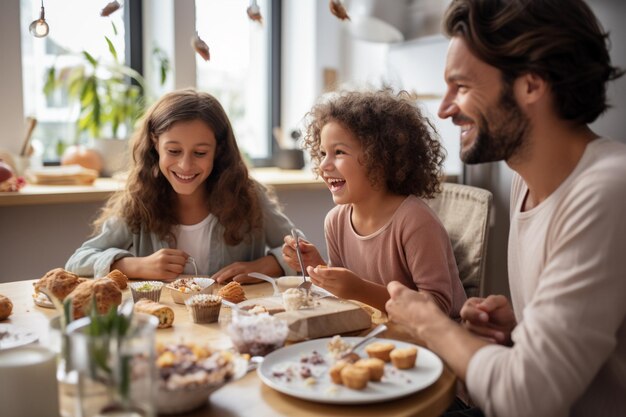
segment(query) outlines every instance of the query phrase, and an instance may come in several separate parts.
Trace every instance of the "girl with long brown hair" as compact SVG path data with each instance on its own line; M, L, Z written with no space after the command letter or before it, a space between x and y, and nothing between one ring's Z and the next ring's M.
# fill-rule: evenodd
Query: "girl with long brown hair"
M147 111L132 141L132 165L125 189L112 196L94 223L95 236L83 244L68 260L66 269L84 276L104 276L112 269L118 269L131 278L171 279L183 273L192 273L186 262L191 255L195 261L200 275L210 275L219 282L230 280L246 281L248 272L260 272L274 277L291 272L280 256L282 238L293 226L264 187L251 178L238 148L231 124L221 104L210 94L188 89L173 92L164 96Z

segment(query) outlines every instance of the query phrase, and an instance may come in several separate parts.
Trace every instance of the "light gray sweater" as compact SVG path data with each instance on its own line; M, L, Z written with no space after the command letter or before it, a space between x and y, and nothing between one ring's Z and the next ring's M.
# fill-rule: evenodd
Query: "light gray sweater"
M162 240L156 235L142 228L139 233L132 233L126 223L121 218L110 218L103 225L101 233L85 242L69 259L66 264L65 269L81 276L103 277L110 272L110 267L116 260L130 256L141 257L148 256L161 249L171 247L168 243ZM209 255L211 268L210 275L231 263L243 261L252 261L269 254L274 255L286 275L296 275L295 271L286 264L282 257L282 247L284 235L290 234L293 224L282 212L275 202L269 199L263 192L259 192L259 197L263 213L263 229L249 239L234 246L227 245L223 239L224 228L219 224L213 228L210 237L210 251Z

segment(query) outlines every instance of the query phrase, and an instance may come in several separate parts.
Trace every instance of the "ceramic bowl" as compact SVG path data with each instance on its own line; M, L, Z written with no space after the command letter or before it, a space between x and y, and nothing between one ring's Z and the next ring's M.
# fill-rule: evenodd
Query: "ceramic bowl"
M239 355L233 358L234 371L232 377L225 381L215 384L205 384L193 387L168 390L159 386L156 402L157 411L159 415L183 414L192 411L205 405L208 401L211 394L226 384L242 377L246 374L248 366L248 361Z
M170 284L166 285L171 295L173 301L178 304L185 304L185 301L193 295L200 294L212 294L212 286L215 282L215 280L210 278L205 278L195 277L191 279L202 289L199 291L182 291L179 289L175 288Z
M283 276L276 279L276 283L278 287L278 289L282 292L286 291L287 289L294 288L301 284L303 281L303 276Z

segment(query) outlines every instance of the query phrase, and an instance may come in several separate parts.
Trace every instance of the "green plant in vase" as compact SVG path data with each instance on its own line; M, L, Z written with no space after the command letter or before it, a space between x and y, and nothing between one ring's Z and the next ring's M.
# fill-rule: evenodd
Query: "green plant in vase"
M109 415L150 416L154 414L153 382L154 378L154 332L156 328L156 319L151 316L134 316L132 312L133 303L129 300L119 309L113 308L106 314L99 314L94 304L87 318L75 322L70 328L72 364L81 374L79 386L80 408L84 415Z

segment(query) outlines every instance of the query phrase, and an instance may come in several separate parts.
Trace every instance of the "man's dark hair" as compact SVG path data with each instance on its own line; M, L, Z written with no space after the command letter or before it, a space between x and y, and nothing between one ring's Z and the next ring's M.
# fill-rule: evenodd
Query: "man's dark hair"
M580 0L453 0L446 13L444 21L444 31L449 36L457 36L463 38L472 52L481 60L503 72L503 81L510 83L519 76L526 73L534 73L548 82L554 95L556 109L561 118L581 124L591 123L609 107L606 98L606 83L623 75L624 71L611 65L608 36L587 4Z

